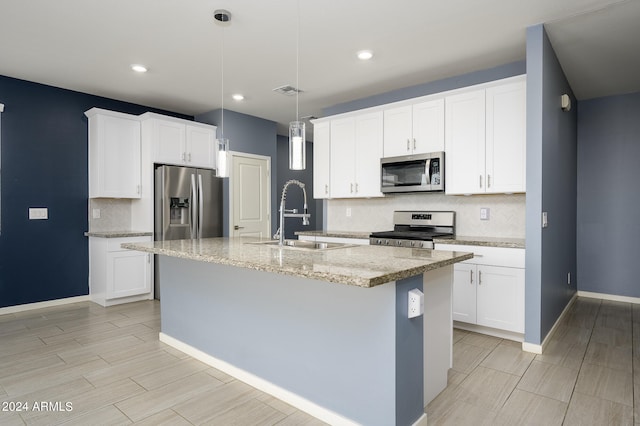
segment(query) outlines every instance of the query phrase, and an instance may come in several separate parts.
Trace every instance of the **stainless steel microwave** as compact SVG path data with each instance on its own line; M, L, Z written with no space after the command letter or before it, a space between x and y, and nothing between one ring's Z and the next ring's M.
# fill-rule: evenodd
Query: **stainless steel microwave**
M445 169L444 152L435 152L431 153L383 158L381 160L381 192L386 193L411 192L431 192L444 191L445 187L444 177L445 175Z

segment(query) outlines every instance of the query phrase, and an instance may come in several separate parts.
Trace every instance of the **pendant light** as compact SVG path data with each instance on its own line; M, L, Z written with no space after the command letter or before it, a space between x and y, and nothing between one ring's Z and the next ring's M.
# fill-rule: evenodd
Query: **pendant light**
M300 91L299 84L299 58L300 18L300 11L299 0L297 0L296 50L296 121L290 122L289 129L289 169L294 170L304 170L306 167L306 140L305 123L299 120L299 95Z
M229 140L224 137L224 53L224 28L231 19L231 13L226 10L220 9L215 11L214 12L214 18L222 25L221 48L221 115L220 138L217 139L218 148L216 164L217 174L218 177L229 177L229 171L228 165L229 155Z

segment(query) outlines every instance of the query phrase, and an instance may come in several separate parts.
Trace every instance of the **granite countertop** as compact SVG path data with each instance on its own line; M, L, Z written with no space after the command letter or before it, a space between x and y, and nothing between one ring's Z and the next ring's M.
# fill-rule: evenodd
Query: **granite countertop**
M140 236L153 236L153 232L145 231L119 230L113 231L89 231L84 233L84 235L89 237L110 238L135 237Z
M270 240L254 238L209 238L197 240L158 241L146 243L123 243L123 248L193 260L234 266L319 280L363 287L372 287L389 282L413 276L472 258L472 253L407 248L355 245L336 249L316 250L308 250L265 245L254 243Z
M323 237L348 238L361 239L369 239L370 232L343 231L331 231L315 230L313 231L298 231L294 234L297 235Z
M490 237L479 237L457 236L452 239L434 238L434 243L458 245L470 245L491 247L512 248L525 248L525 238L512 238Z

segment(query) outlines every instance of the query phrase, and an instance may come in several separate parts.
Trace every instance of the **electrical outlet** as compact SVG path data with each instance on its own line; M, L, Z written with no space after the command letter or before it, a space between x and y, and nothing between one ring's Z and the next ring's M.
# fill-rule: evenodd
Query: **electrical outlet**
M44 220L48 219L48 208L29 208L28 210L28 214L29 220Z
M101 213L100 209L94 208L96 209L92 209L92 218L95 219L99 219L101 217Z
M351 208L346 208L346 217L351 217L352 213L352 212Z
M490 209L488 208L481 208L480 211L480 219L483 220L489 220L490 216Z
M424 296L423 292L418 289L413 289L408 292L408 318L414 318L423 315L424 311Z

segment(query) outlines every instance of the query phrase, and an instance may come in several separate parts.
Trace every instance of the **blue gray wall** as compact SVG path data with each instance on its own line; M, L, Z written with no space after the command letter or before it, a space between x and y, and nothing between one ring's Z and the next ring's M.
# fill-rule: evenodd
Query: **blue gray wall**
M2 146L1 185L2 231L0 235L0 307L3 307L88 294L88 239L82 234L87 231L88 173L87 145L88 141L87 119L83 111L96 107L134 114L140 114L149 111L173 115L178 115L142 106L6 77L0 75L0 103L6 104L2 116L1 142ZM49 220L28 220L28 207L48 207Z
M526 71L526 65L524 61L519 61L484 70L476 71L461 75L387 92L381 94L336 105L323 110L324 116L328 116L404 100L460 88L524 74Z
M277 230L277 214L279 191L277 177L277 123L272 121L224 109L224 137L229 139L230 151L241 152L271 157L271 171L272 175L271 184L271 219L272 235ZM222 111L218 109L195 116L195 121L216 125L219 138L221 133ZM229 210L225 207L223 215L223 235L228 236ZM223 202L225 206L229 206L229 189L228 180L224 180L223 189Z
M288 136L277 135L277 187L279 192L287 181L293 178L305 183L305 188L307 192L307 203L311 216L309 226L304 226L301 219L287 219L285 230L285 238L295 238L295 231L301 231L318 230L322 229L323 219L322 200L315 200L313 197L313 144L307 140L306 147L306 169L301 171L293 170L289 170L289 151ZM287 208L297 208L301 210L304 203L302 191L296 187L291 187L287 195ZM280 201L280 192L278 193L278 204Z
M527 186L526 209L526 241L525 342L540 345L577 289L574 278L568 286L567 273L576 278L577 270L576 264L577 126L576 101L542 24L527 29ZM571 97L574 108L569 112L563 112L560 107L560 96L566 93ZM548 212L548 227L543 229L540 224L542 211Z
M640 155L640 93L601 98L580 102L578 110L578 205L577 228L578 290L632 297L640 297L636 264L638 260L638 242L640 238L640 192L637 187L640 180Z

